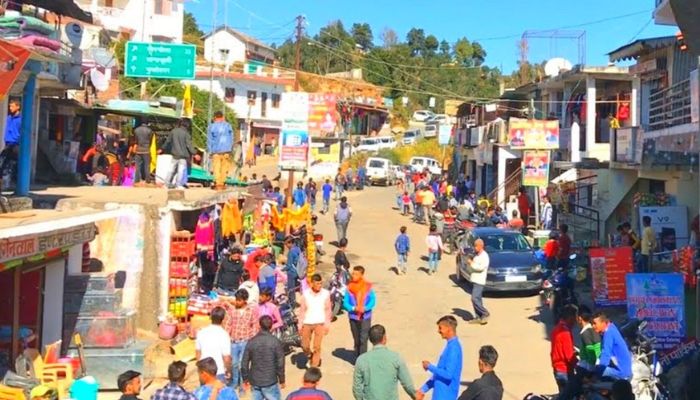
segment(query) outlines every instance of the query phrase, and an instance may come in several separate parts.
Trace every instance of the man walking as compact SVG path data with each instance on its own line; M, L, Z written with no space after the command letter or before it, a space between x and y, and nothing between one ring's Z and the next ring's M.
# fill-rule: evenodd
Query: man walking
M410 251L410 239L406 233L407 227L401 225L400 232L395 241L394 245L397 255L397 274L401 274L405 275L407 272L407 265L408 255Z
M327 213L329 209L329 205L331 196L331 192L333 191L333 187L330 183L330 179L326 179L325 183L322 187L322 192L323 206L321 211L322 215Z
M231 357L231 342L229 334L223 329L222 324L226 316L225 310L221 307L215 307L211 312L211 325L200 330L197 334L196 342L195 346L196 350L196 359L201 360L207 358L212 358L216 363L217 368L216 377L223 382L230 373Z
M504 389L501 381L496 375L494 369L497 363L498 355L496 350L493 346L487 345L480 348L479 353L478 368L482 376L471 383L468 387L460 396L457 400L502 400Z
M209 125L207 132L207 149L212 158L212 166L215 184L214 188L222 191L225 187L225 182L231 167L231 156L233 145L233 131L229 123L225 121L224 115L220 110L214 113L214 122Z
M17 161L19 145L21 134L22 117L21 116L21 107L19 101L10 99L4 137L5 143L5 147L2 152L2 165L0 165L0 179L1 181L6 168L13 163ZM14 171L10 171L11 179L17 179L14 175Z
M542 197L543 206L542 204L541 224L541 229L546 230L551 230L553 227L553 208L549 196L546 195Z
M304 189L305 191L307 202L310 204L311 210L313 213L315 210L317 190L316 182L313 181L313 178L310 177L308 183L306 184Z
M322 378L322 374L319 368L311 367L306 370L303 377L303 387L291 393L287 396L286 400L333 400L328 393L322 390L317 389L318 384Z
M348 285L348 289L345 294L343 303L343 307L348 313L349 320L354 342L354 351L357 358L367 351L367 344L369 332L371 325L372 312L376 304L376 295L371 284L364 279L365 268L361 266L355 266L352 271L351 276L351 281Z
M651 272L651 256L657 245L656 240L656 236L654 230L651 226L651 216L644 216L642 220L643 228L642 232L640 257L637 268L637 273L646 273Z
M297 187L293 192L292 197L294 204L295 208L298 209L302 207L306 204L307 200L306 193L304 190L302 181L297 183Z
M311 285L310 289L303 292L301 298L299 320L301 336L301 342L303 351L310 360L311 367L320 367L321 363L321 346L323 337L327 335L331 324L332 314L330 295L329 291L322 287L322 278L320 274L314 274L311 278ZM312 340L313 336L313 346L311 346Z
M457 398L460 385L461 372L462 368L462 348L457 336L456 330L457 326L457 320L452 315L447 315L442 317L437 321L438 331L441 336L446 342L446 346L439 358L438 364L435 365L425 360L422 362L423 368L433 374L431 378L416 392L416 400L423 400L428 391L433 390L432 400L453 400Z
M421 200L424 210L424 215L427 220L427 222L430 226L431 220L433 216L433 207L435 203L436 199L435 193L431 190L429 186L424 186L422 192Z
M479 324L483 325L487 324L490 314L483 304L483 292L487 277L490 260L488 254L484 248L484 243L482 239L477 239L474 243L474 249L476 254L471 258L467 259L468 266L470 271L470 280L472 284L472 291L471 293L472 303L475 313L475 318L469 322L472 324Z
M571 253L571 239L568 234L568 224L561 224L559 228L560 234L558 240L558 251L557 258L558 262L557 267L559 268L568 269L569 265L569 257Z
M164 146L169 151L173 158L171 167L165 179L165 184L170 188L184 188L183 183L186 182L188 163L192 156L196 155L196 151L193 145L190 133L185 128L188 122L184 119L180 119L178 123L177 127L172 130Z
M296 293L295 289L297 285L299 277L297 266L299 263L302 256L301 250L292 237L287 237L285 240L285 247L287 250L287 261L286 265L287 283L287 293L290 304L295 304L296 300Z
M335 182L335 200L336 200L340 199L343 195L344 188L345 184L345 175L343 175L341 169L339 168L338 167L338 171L335 177L334 184Z
M407 366L398 353L387 349L386 329L381 325L375 325L370 328L369 339L373 346L372 350L360 356L356 361L353 379L353 395L355 400L398 400L399 396L396 383L400 382L404 390L412 400L416 398L416 391Z
M272 320L269 316L262 316L260 320L260 332L247 343L243 356L241 372L245 388L252 387L252 400L281 400L281 395L280 389L285 387L285 363L283 346L280 340L271 334Z
M344 196L340 198L340 203L336 209L334 216L334 218L337 230L338 242L342 239L347 237L347 230L349 222L352 216L352 211L350 207L347 202L347 198Z
M169 383L164 387L157 390L151 398L151 400L196 400L195 396L184 389L182 385L184 384L186 372L187 364L181 361L175 361L168 366L168 377Z
M243 393L241 374L241 366L243 354L248 341L254 337L258 331L258 314L256 305L248 305L249 293L244 289L240 289L236 291L233 306L227 305L227 316L224 322L225 327L230 336L231 342L230 346L231 350L231 387L242 395Z
M551 334L551 350L550 354L555 380L557 384L559 392L559 399L564 400L568 400L572 398L571 384L573 383L577 360L576 354L574 349L573 336L571 330L576 322L577 314L576 308L572 305L567 305L562 309L561 316L558 323L553 330Z
M139 127L134 130L134 134L136 142L136 149L134 159L136 163L135 183L140 185L142 180L147 184L151 184L151 157L150 150L153 137L153 132L145 122L142 122Z

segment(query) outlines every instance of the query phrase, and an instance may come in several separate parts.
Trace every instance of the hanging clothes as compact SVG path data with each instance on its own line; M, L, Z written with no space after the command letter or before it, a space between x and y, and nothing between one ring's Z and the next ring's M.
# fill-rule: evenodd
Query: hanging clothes
M221 226L222 236L227 237L231 237L241 232L242 228L242 219L237 199L232 199L224 204L221 214Z
M617 111L617 119L620 121L625 121L629 119L630 117L630 103L626 101L624 101L620 103L620 104Z
M212 221L208 212L202 212L199 217L195 230L195 243L197 252L205 252L213 254L215 237L213 220Z

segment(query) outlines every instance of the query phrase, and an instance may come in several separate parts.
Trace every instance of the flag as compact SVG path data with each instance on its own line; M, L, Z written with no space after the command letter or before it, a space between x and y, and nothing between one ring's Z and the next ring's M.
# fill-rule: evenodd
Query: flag
M182 117L187 118L193 118L193 102L191 94L191 89L190 84L186 84L184 93L183 98L183 106Z

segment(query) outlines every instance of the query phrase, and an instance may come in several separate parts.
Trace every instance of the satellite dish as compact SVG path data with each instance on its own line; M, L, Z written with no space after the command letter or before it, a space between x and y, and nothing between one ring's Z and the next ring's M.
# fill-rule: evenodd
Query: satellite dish
M103 92L109 88L111 71L107 69L104 74L98 68L90 68L90 79L97 91Z
M80 47L83 36L84 31L82 25L74 22L69 22L71 23L66 24L64 28L65 35L72 46L73 47Z
M571 62L563 58L552 58L545 63L544 70L546 75L550 77L554 77L558 75L562 71L567 71L573 68Z

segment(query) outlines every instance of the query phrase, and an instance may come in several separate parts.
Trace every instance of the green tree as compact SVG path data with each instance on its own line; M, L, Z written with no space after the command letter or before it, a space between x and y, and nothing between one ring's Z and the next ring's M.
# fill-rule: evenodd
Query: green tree
M454 53L453 56L455 61L460 64L464 66L471 66L472 59L474 52L473 47L469 40L463 37L463 38L458 39L453 48Z
M422 55L425 49L425 33L423 29L413 28L407 33L406 41L410 49L413 56Z
M373 47L373 36L371 26L367 23L354 23L351 29L351 33L352 37L356 44L361 45L362 49L368 51Z
M440 42L439 49L440 55L444 56L449 57L451 48L449 43L445 40L444 39Z
M202 56L204 51L203 44L204 44L203 39L204 33L205 32L201 31L193 14L189 12L185 12L183 22L183 42L197 45L197 55Z
M433 35L428 35L425 40L424 45L425 54L426 56L430 56L434 55L436 51L437 51L439 46L439 42L437 38Z

